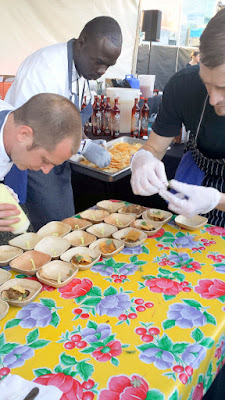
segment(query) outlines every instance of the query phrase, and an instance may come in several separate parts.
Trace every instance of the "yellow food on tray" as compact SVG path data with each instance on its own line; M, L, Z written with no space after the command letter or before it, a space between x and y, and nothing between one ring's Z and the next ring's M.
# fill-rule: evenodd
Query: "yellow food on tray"
M71 259L72 264L77 265L86 265L90 264L93 260L93 258L88 255L82 255L77 253L77 254L74 255Z
M139 240L140 234L139 232L132 230L122 239L126 242L129 243L133 243Z
M164 213L160 211L150 211L150 215L149 218L155 221L163 221L166 217L165 213Z
M142 145L138 143L134 144L131 144L123 142L118 142L108 149L112 157L109 166L106 167L101 169L96 166L96 165L92 163L87 160L80 161L81 164L88 166L92 168L98 169L106 172L113 173L123 169L129 166L130 164L130 159L132 155L142 147Z
M104 254L112 253L112 252L116 250L116 248L112 240L110 239L109 239L105 241L100 243L99 245L100 251Z

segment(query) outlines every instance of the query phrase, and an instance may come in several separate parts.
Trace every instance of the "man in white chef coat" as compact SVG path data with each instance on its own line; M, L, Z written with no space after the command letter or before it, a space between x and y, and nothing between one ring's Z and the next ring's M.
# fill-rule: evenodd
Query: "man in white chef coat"
M69 99L79 107L83 126L90 117L92 113L89 84L89 80L95 80L102 76L110 66L114 65L121 52L122 40L122 33L119 25L113 18L103 16L95 18L87 23L80 34L79 39L73 39L66 43L56 44L39 50L30 56L21 64L14 81L6 96L6 101L16 107L22 104L34 94L45 92L61 94ZM60 220L75 214L72 186L71 181L71 168L69 162L65 162L62 166L55 168L46 177L40 172L28 171L27 200L26 204L29 212L29 216L35 230L44 224L52 220ZM111 158L109 152L96 141L85 139L82 144L81 153L90 161L101 167L108 166ZM16 190L15 180L15 170L10 176L6 177L6 182ZM81 110L84 95L87 95L89 102L85 109ZM17 183L20 178L16 178Z

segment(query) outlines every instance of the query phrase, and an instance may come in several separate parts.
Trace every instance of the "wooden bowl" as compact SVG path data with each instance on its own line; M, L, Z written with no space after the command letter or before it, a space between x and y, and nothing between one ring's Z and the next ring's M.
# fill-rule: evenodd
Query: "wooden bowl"
M39 281L43 283L51 286L57 288L63 287L67 285L70 281L74 279L78 271L77 267L70 263L59 260L55 260L46 264L38 270L37 274L36 274Z
M9 272L3 269L0 269L0 285L4 284L5 282L11 278L12 274Z
M156 209L151 208L151 209L146 210L142 215L142 218L146 220L148 219L153 221L160 222L162 226L164 224L165 224L170 221L172 217L172 213L164 210ZM162 219L163 220L157 220L157 221L153 218L159 218L161 215Z
M101 223L90 226L86 231L94 235L98 238L107 237L105 238L109 237L118 230L117 227L114 226L109 224L103 223Z
M40 292L42 288L42 286L39 282L29 279L18 279L14 278L16 279L11 279L7 281L2 285L0 287L0 296L3 301L7 301L9 305L18 307L22 307L29 304L37 297ZM2 292L7 289L17 287L15 286L20 286L31 292L29 294L25 299L21 300L6 300L2 297L4 296Z
M70 249L61 255L60 259L63 261L67 262L71 262L74 265L71 261L71 258L75 255L89 255L93 260L94 261L86 265L82 265L78 264L77 266L79 269L80 270L86 270L91 268L99 259L101 255L101 253L97 250L91 250L90 248L82 247L75 247Z
M139 219L131 223L131 227L133 227L147 234L147 236L153 236L161 229L162 225L162 223L151 220L147 220ZM145 229L145 225L146 225L149 224L153 226L153 229L151 230Z
M122 229L127 227L135 220L135 216L130 214L123 214L117 213L113 213L104 219L104 222L115 226L119 229Z
M99 202L95 205L101 210L105 210L109 212L109 213L113 213L118 212L119 209L124 206L124 202L113 202L109 200L104 200Z
M92 243L89 247L91 250L95 250L99 251L104 258L108 258L112 257L120 252L124 247L124 243L121 241L116 239L112 239L113 242L115 246L116 250L110 253L102 253L100 248L99 245L100 243L111 239L105 238L101 238L103 239L99 239Z
M144 242L147 238L147 237L146 233L140 231L140 230L130 227L120 230L112 235L114 238L119 240L123 241L125 246L128 247L135 247L139 245ZM124 240L124 238L130 231L134 231L139 233L140 234L138 240L134 242L131 243Z
M109 214L109 212L104 210L89 209L80 213L81 218L87 219L93 223L99 223L103 221Z
M7 266L11 260L17 257L23 253L23 251L21 248L15 247L8 245L3 245L1 246L0 247L0 266Z
M27 250L33 250L34 248L41 239L41 237L35 233L31 232L27 232L27 233L22 234L12 239L8 242L10 245L15 246L21 248L26 251Z
M7 314L9 309L9 305L5 300L4 302L1 298L0 301L0 320L4 318Z
M81 218L71 217L69 218L65 218L67 219L62 220L62 222L67 224L70 225L72 230L84 230L93 224L89 221Z
M56 259L60 257L60 255L64 252L71 246L69 241L64 238L60 238L52 236L48 236L43 238L42 238L39 243L35 246L34 250L45 253L50 255L52 259Z
M141 216L146 210L146 208L140 205L136 204L131 204L129 205L125 205L121 208L118 211L118 213L128 214L132 214L137 218Z
M66 239L69 241L71 246L78 246L83 247L87 246L96 240L96 237L93 235L89 233L82 230L76 230L78 231L74 231L66 235L65 238Z
M50 236L61 237L65 235L71 231L71 226L68 224L58 221L52 221L48 223L40 228L37 232L37 234L43 238L43 237Z
M36 274L37 270L40 269L43 265L47 263L51 260L51 256L48 254L34 250L32 250L24 253L10 262L10 267L17 272L31 276Z
M182 228L192 231L197 230L204 226L208 221L209 220L205 217L198 215L196 215L190 218L188 218L182 215L178 215L175 219L176 224Z

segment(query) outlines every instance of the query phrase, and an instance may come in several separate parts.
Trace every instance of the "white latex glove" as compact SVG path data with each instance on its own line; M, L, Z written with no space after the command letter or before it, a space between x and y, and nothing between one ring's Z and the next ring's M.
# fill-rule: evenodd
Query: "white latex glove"
M199 186L182 183L175 180L170 180L170 187L179 193L173 195L169 190L161 189L159 192L160 196L164 199L169 202L168 208L177 214L183 215L187 217L192 217L197 214L204 214L212 210L217 206L220 201L222 194L215 188Z
M89 161L93 163L99 167L99 168L103 168L109 165L111 160L111 155L105 147L101 147L106 145L106 141L101 139L92 141L93 140L87 139L86 138L82 151L79 153L81 154Z
M18 196L14 191L14 190L7 185L5 185L5 186L10 193L17 202L18 203L19 203L19 199Z
M168 185L168 181L166 176L164 164L159 160L149 151L141 149L133 156L131 163L131 169L132 173L131 182L132 189L134 194L145 196L152 195L158 193L160 189L165 189Z

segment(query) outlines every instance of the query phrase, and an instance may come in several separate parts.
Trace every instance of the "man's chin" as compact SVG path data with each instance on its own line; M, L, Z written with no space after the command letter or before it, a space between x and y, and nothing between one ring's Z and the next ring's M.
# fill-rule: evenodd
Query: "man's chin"
M215 111L218 116L225 116L225 105L223 106L214 106L214 109Z

